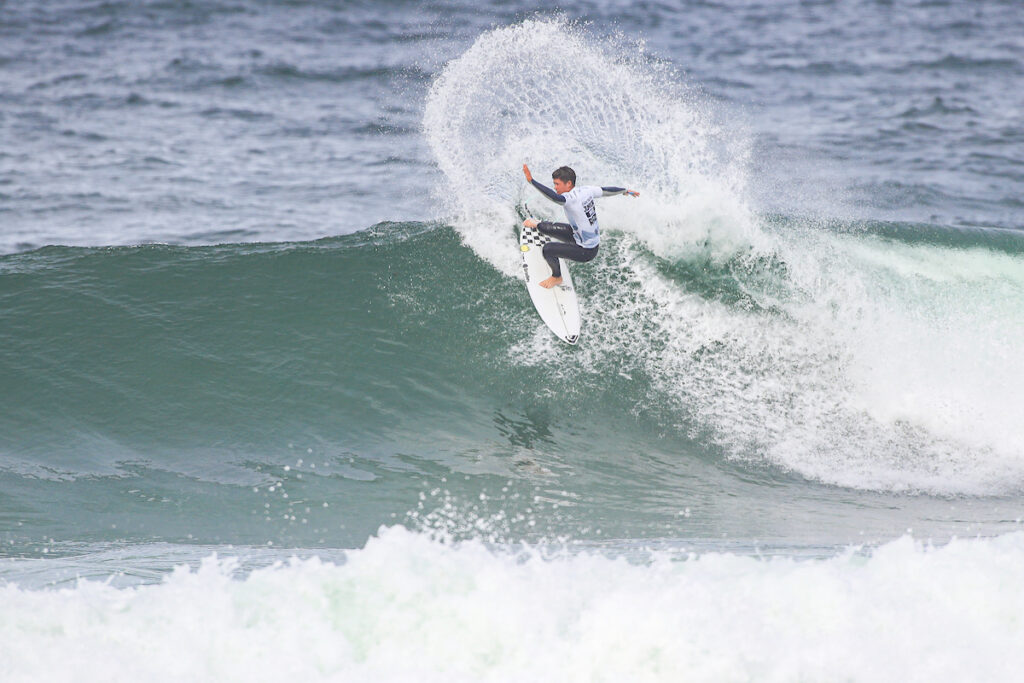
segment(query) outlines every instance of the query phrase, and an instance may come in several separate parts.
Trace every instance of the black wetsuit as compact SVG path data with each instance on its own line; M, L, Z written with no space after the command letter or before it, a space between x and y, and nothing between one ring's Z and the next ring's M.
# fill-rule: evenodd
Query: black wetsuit
M545 259L551 268L553 277L561 277L559 258L563 258L578 262L587 262L596 257L599 247L585 248L575 242L571 224L563 223L557 223L542 221L537 224L537 230L562 241L558 242L549 242L543 246L542 253Z
M579 262L588 262L597 255L600 241L596 210L593 199L600 196L609 196L626 192L625 188L580 186L576 187L562 195L532 179L530 183L550 200L563 206L570 223L558 223L543 221L538 224L537 230L563 241L545 243L542 253L551 268L553 277L561 277L559 259L567 259Z

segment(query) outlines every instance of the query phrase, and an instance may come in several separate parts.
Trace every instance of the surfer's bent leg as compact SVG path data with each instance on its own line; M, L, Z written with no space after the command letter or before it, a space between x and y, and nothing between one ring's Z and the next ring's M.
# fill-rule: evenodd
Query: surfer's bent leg
M566 223L557 223L546 221L542 221L537 224L536 229L540 232L562 240L568 242L574 242L574 239L571 226Z
M561 277L559 259L566 259L578 262L587 262L591 260L597 255L599 247L585 248L574 243L550 242L543 246L542 253L552 271L552 277Z

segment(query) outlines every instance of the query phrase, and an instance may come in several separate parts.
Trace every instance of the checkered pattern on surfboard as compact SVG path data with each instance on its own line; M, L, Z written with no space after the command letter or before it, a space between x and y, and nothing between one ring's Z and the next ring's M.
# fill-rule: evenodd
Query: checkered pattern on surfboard
M534 229L523 228L523 233L521 236L520 243L522 244L541 247L548 242L552 241L552 237Z

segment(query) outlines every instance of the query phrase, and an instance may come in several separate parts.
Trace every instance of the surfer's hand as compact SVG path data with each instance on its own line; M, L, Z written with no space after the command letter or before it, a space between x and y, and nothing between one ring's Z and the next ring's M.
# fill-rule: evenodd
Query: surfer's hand
M523 171L526 178L527 182L532 182L532 175L529 169L527 164L523 163Z
M625 193L626 195L634 197L638 197L639 196L639 192L630 190L626 190Z
M533 219L526 219L523 223L524 226L528 228L536 228L538 224L538 221Z

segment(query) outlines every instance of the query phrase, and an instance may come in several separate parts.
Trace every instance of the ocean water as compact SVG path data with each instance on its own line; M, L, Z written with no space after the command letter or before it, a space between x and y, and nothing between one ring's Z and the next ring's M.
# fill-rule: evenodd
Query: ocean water
M1014 681L1021 670L1024 546L1024 11L1016 1L687 2L443 3L252 0L59 2L0 3L0 680L617 681ZM568 163L586 184L627 185L642 196L601 199L602 252L573 271L585 323L578 346L561 345L543 326L522 289L515 230L524 215L558 216L522 178L523 162L540 178Z

